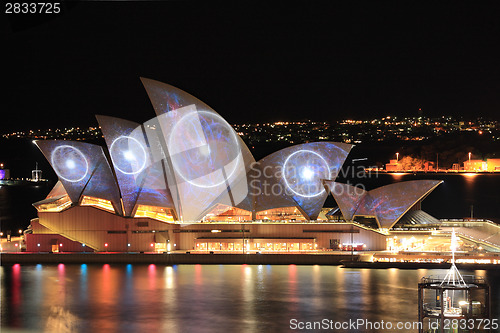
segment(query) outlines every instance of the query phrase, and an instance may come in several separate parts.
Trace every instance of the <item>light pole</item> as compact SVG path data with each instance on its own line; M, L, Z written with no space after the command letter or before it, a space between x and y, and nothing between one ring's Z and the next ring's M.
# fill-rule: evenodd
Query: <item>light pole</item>
M351 262L353 262L353 251L354 253L353 244L353 239L354 225L352 220L351 223Z
M468 154L469 164L471 161L471 152L469 152Z
M242 247L242 253L245 254L245 233L244 224L242 224L242 244L243 242Z
M399 152L396 153L397 161L398 163L399 157Z

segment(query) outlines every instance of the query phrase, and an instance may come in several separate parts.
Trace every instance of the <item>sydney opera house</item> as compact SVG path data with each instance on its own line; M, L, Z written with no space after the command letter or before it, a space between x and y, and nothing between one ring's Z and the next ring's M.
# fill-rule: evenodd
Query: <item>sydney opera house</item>
M38 212L38 218L32 220L26 239L27 251L76 252L89 251L133 252L204 251L247 252L298 252L336 250L348 247L364 250L386 250L389 230L406 225L436 224L437 220L421 210L421 201L442 182L430 180L420 180L397 183L367 191L335 180L352 147L348 144L331 142L312 142L289 147L256 161L242 139L223 118L203 102L172 86L148 79L142 79L157 116L142 124L106 116L96 116L107 145L100 146L78 141L36 141L37 145L60 179L46 198L34 204ZM339 207L324 208L325 201L330 194Z

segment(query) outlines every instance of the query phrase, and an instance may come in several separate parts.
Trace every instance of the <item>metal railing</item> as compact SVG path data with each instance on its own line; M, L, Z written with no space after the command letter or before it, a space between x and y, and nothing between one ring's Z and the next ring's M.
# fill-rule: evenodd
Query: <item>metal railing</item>
M467 284L485 284L486 282L485 278L484 277L472 275L462 275L462 276L464 280ZM440 283L445 279L445 275L430 275L432 276L422 277L421 282L422 283Z

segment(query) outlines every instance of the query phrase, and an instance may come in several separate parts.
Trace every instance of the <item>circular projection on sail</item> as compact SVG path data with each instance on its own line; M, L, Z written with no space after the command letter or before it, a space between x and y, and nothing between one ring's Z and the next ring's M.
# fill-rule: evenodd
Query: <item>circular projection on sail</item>
M51 154L51 163L57 175L62 179L69 182L78 182L82 180L87 176L89 169L89 164L84 154L78 149L69 145L61 145L54 149Z
M319 153L309 150L298 150L287 157L283 165L282 175L287 188L296 195L304 197L314 197L321 194L325 191L322 183L322 179L330 179L330 170L327 162Z
M110 154L114 165L117 170L124 174L133 175L140 173L146 167L147 156L145 147L135 138L128 136L120 136L113 141L110 147Z
M234 131L228 123L218 114L206 111L198 111L185 114L175 125L171 132L168 145L173 167L182 180L194 186L205 188L210 188L225 184L235 173L238 167L245 167L239 161L241 153L238 139Z

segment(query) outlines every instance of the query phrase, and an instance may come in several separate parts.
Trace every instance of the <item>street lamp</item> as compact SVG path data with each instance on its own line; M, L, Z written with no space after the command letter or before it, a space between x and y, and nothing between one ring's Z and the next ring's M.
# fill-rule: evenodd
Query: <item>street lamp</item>
M399 152L396 153L397 161L398 163L399 157Z
M471 160L471 152L469 152L468 154L469 164Z

